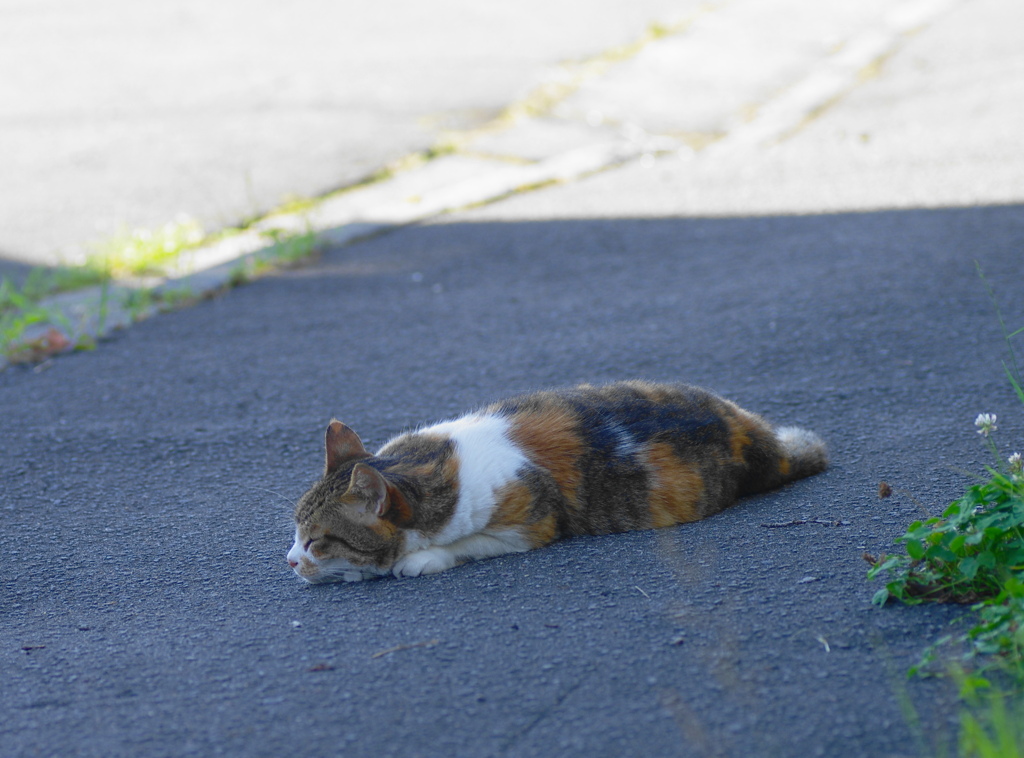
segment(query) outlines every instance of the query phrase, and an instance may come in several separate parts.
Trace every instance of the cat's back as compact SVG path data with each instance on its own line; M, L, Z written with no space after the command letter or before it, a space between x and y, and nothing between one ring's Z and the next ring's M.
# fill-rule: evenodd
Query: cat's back
M766 421L711 392L691 385L629 381L600 386L583 385L514 396L457 419L434 424L392 441L377 454L397 463L390 470L398 474L414 465L421 471L445 472L437 482L459 505L451 509L453 519L472 512L474 527L553 518L557 525L552 534L594 534L660 526L701 519L732 504L738 496L767 489L815 471L787 458L784 444Z
M683 384L657 384L639 381L626 381L602 386L582 385L571 388L545 391L512 397L489 406L484 412L507 420L511 437L530 451L570 447L581 453L588 451L601 457L628 458L638 453L645 444L658 440L697 446L729 442L732 429L742 426L749 417L756 426L757 418L705 389Z
M628 381L602 386L587 385L520 396L494 404L487 411L509 420L509 438L539 470L547 472L557 487L556 507L563 533L599 533L660 526L701 519L735 503L737 497L770 489L823 470L828 463L823 442L812 433L796 429L776 430L762 418L705 389L689 385Z
M510 397L463 416L425 426L413 433L402 434L387 443L377 455L401 453L419 459L430 447L437 451L454 442L463 450L489 448L515 455L517 451L507 444L534 443L534 437L545 437L575 448L582 444L600 449L610 447L622 450L655 436L679 435L702 430L701 439L707 441L706 427L720 425L740 410L735 405L701 388L680 384L656 384L639 381L625 381L602 386L580 385L569 388L539 391ZM531 451L536 445L526 444Z

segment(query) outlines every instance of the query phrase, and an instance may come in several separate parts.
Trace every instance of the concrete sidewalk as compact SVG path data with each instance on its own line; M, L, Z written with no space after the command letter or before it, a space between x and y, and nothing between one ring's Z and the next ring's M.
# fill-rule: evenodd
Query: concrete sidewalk
M546 217L748 215L1016 203L1024 199L1024 57L1016 31L1024 21L1024 7L1009 0L907 0L903 2L816 3L805 0L782 0L768 4L747 0L717 7L697 16L680 33L652 42L636 55L583 82L545 114L515 121L506 128L468 134L456 154L363 195L389 197L391 205L360 210L355 196L324 205L323 227L341 227L348 219L397 224L508 194L517 196L473 213L473 217ZM560 181L567 185L551 192L516 192L520 187ZM563 181L622 163L624 168L602 172L578 186ZM512 168L495 164L497 160L521 162Z
M445 154L404 167L385 180L355 190L326 196L299 212L274 215L218 243L189 252L166 270L168 289L202 295L237 277L241 260L263 255L269 238L315 230L326 244L342 244L380 231L511 196L517 197L476 213L475 217L549 217L706 215L825 211L1020 202L1024 197L1024 57L1015 32L1024 22L1024 8L1010 0L874 0L823 4L814 0L735 1L685 8L670 25L653 26L631 46L592 57L586 65L568 66L530 97L505 109L504 117L480 127L445 131ZM141 314L120 304L132 287L112 293L95 290L60 296L48 304L84 333L123 326ZM554 183L571 185L555 191L525 192ZM571 183L592 174L599 174L574 190ZM34 339L47 327L40 325L25 335ZM95 316L103 300L103 324Z
M669 22L693 12L698 0L525 0L512 7L441 0L427 4L406 0L379 5L300 0L291 3L177 0L148 5L125 0L0 2L0 259L47 265L79 258L88 244L116 233L120 226L157 229L184 213L212 232L274 209L291 196L312 197L362 179L403 155L431 148L445 130L478 127L543 82L562 74L562 62L584 60L641 37L653 21Z

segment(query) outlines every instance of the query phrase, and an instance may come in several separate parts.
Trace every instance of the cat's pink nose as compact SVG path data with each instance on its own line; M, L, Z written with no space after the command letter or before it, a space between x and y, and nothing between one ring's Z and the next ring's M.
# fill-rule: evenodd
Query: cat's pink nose
M290 559L288 559L288 563L293 570L298 564L297 562Z

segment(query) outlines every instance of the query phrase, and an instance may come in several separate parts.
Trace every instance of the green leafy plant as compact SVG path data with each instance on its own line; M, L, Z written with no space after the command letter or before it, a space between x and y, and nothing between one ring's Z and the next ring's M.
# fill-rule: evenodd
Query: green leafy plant
M869 579L885 572L891 576L885 587L878 591L873 600L880 606L892 597L911 605L929 600L968 603L995 598L1017 582L1015 574L1024 570L1024 479L1020 474L1020 457L1016 454L1009 461L1009 469L1005 473L989 468L990 478L971 487L938 516L913 522L896 542L905 546L906 553L881 557L869 571Z
M971 603L979 621L958 640L967 644L967 658L982 654L994 654L1002 659L1001 664L1024 682L1024 478L1020 470L1020 455L1010 457L1006 471L989 470L990 478L971 487L937 517L913 522L896 542L904 546L906 552L874 559L868 577L888 576L886 585L875 593L873 603L883 605L892 598L911 605L929 601ZM925 664L932 658L930 649L925 657ZM952 636L939 641L948 642Z
M933 659L935 648L954 640L964 644L968 661L982 655L990 656L982 669L993 668L1010 677L1018 689L1024 686L1024 465L1020 451L1003 459L994 440L998 418L993 414L979 414L974 423L997 464L986 468L986 474L937 516L913 522L896 541L905 551L894 555L866 556L872 565L868 573L869 580L885 575L887 584L873 596L873 602L880 606L893 599L909 604L933 601L971 604L977 621L965 634L946 636L926 651L923 661L909 672L918 673ZM988 287L1011 358L1002 366L1016 395L1024 405L1024 390L1012 340L1024 330L1009 333L990 287ZM974 675L967 680L973 687L990 685L986 676Z
M886 585L875 593L872 601L880 606L894 599L910 605L926 602L953 602L970 604L976 623L963 634L944 636L926 650L920 663L908 670L908 676L926 671L935 660L937 650L952 643L961 645L968 672L955 662L946 666L959 680L962 701L958 753L965 758L1024 758L1024 465L1019 451L1003 459L994 440L998 420L994 414L980 414L974 421L996 464L937 516L912 522L896 541L905 551L894 555L864 556L872 564L868 578L886 577ZM1024 384L1012 342L1024 329L1009 333L993 293L979 267L978 272L995 307L1011 359L1003 362L1004 371L1018 399L1024 404ZM883 483L878 494L886 498L893 490Z

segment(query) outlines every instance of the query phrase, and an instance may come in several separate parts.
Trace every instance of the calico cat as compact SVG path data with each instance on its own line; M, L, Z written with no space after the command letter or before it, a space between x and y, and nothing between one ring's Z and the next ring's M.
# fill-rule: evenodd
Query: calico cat
M824 471L828 464L825 445L815 433L795 427L772 428L765 420L706 390L697 387L629 381L598 387L587 385L519 396L496 403L475 413L397 436L372 455L349 427L334 419L326 431L326 464L323 476L296 504L296 539L286 558L297 574L308 582L357 581L391 573L400 577L437 573L465 561L532 549L570 535L594 535L667 526L701 519L731 506L738 498Z

